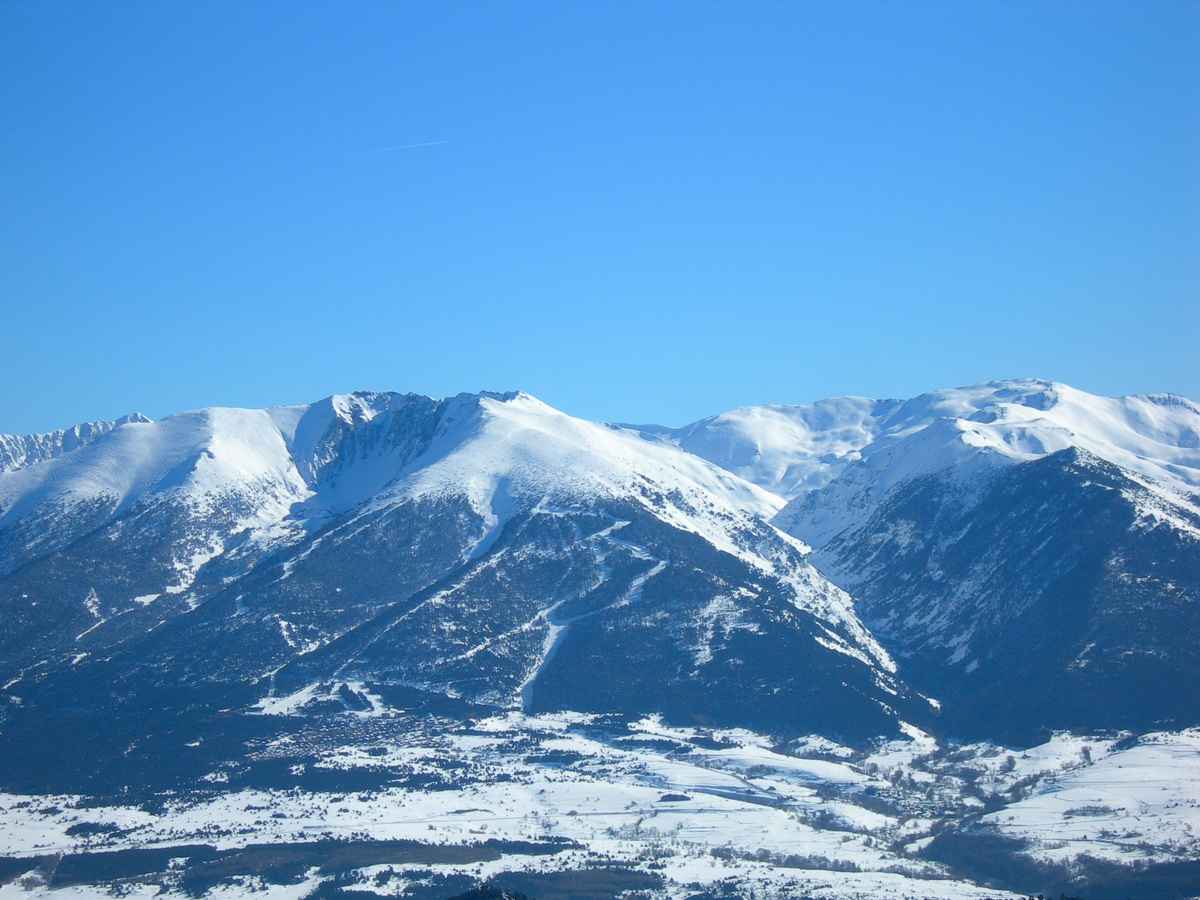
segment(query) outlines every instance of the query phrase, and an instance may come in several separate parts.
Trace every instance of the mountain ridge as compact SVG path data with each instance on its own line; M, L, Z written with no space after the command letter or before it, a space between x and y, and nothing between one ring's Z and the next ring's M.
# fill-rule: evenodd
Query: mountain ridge
M651 439L671 442L737 472L790 500L827 485L874 444L903 440L938 424L956 424L945 437L973 440L975 445L1012 458L1030 459L1077 442L1082 435L1093 453L1136 471L1143 471L1185 493L1200 493L1200 405L1181 395L1163 392L1109 397L1088 393L1061 382L1035 378L1012 378L926 392L909 399L875 399L847 396L796 404L768 404L739 407L677 428L653 425L624 426ZM1160 462L1155 470L1139 469L1139 458ZM923 461L928 471L938 462Z
M11 624L0 643L3 689L21 700L22 720L95 682L112 687L111 716L133 716L150 698L206 691L256 702L342 676L508 707L612 709L793 729L803 724L848 735L895 732L901 720L923 720L933 709L908 691L887 652L857 619L851 598L823 578L806 560L807 546L768 523L784 500L694 455L564 414L525 393L461 395L445 399L367 392L330 397L309 406L248 410L213 408L123 427L58 459L0 476L0 604Z
M874 423L871 440L833 460L810 460L831 474L819 486L798 492L772 521L811 546L814 565L852 595L864 622L896 656L913 685L946 701L945 725L958 733L1029 741L1056 729L1093 726L1143 728L1156 723L1191 724L1200 716L1200 699L1178 686L1200 680L1200 663L1180 636L1194 634L1200 593L1200 405L1170 393L1101 398L1056 382L1022 379L930 392L900 403ZM742 453L762 443L752 431L743 435Z
M965 667L989 658L986 642L1010 647L1007 629L1023 628L1019 596L1052 598L1034 584L1057 584L1053 559L1036 578L1022 571L1038 546L1010 538L1032 522L1054 534L1056 522L1087 521L1091 483L1105 482L1116 500L1103 513L1122 530L1094 536L1086 560L1065 543L1057 552L1123 609L1133 569L1102 577L1091 559L1178 556L1187 595L1189 542L1200 537L1200 514L1188 491L1200 480L1200 406L1170 394L1101 399L1052 381L1022 379L930 392L906 401L835 400L809 406L782 431L777 416L798 407L774 407L768 416L709 417L684 432L597 424L567 415L522 391L461 394L439 400L416 394L365 391L259 410L212 407L151 422L128 422L58 456L0 475L0 579L6 578L13 626L0 651L11 684L163 629L185 644L190 621L221 641L246 648L243 675L257 680L267 668L329 676L311 665L320 657L339 670L357 668L354 633L443 626L429 612L443 608L451 623L493 616L471 648L429 639L411 665L374 659L396 678L448 690L441 666L458 666L509 687L482 695L493 703L523 695L539 667L583 654L605 672L609 661L583 635L633 613L646 597L675 645L655 644L649 632L638 639L667 659L693 646L695 661L711 658L707 634L739 640L769 627L798 639L792 607L819 624L804 640L865 665L875 688L915 674L917 691L940 700ZM783 472L801 492L790 500L741 476L749 473L777 487ZM752 438L760 425L768 433L753 446L770 461L761 468L732 437ZM1048 481L1027 467L1069 452L1058 476ZM1052 483L1062 508L1047 518L1035 501ZM558 702L583 702L580 688L559 675ZM968 545L1006 578L980 576L977 561L961 558ZM1077 606L1100 631L1107 608ZM1021 558L996 559L987 547L1012 545ZM990 632L966 626L973 614L996 623ZM688 571L728 572L696 583ZM985 527L1003 528L982 543L974 535ZM717 426L721 440L691 443ZM437 603L421 592L443 583ZM549 571L574 588L549 586ZM607 673L628 688L633 674ZM338 596L348 582L360 585L353 596ZM185 670L204 672L200 655ZM948 593L945 571L959 571ZM1111 653L1129 651L1114 637Z
M375 864L397 859L357 838L391 828L456 854L493 835L555 841L545 864L565 872L623 848L654 868L677 866L669 894L691 895L697 859L720 865L714 895L741 895L730 872L816 872L799 895L1018 897L945 879L969 874L1015 890L1049 883L1087 894L1108 879L1188 879L1194 872L1196 725L1200 711L1200 513L1190 499L1196 406L1180 398L1096 399L1051 382L1019 381L934 392L906 401L830 401L803 411L711 417L681 437L666 429L617 427L574 418L522 392L464 394L438 400L416 394L359 392L259 410L216 407L120 426L0 477L0 813L22 854L77 851L21 878L20 887L108 876L117 861L147 887L144 853L161 855L159 884L200 893L210 876L296 861L265 881L289 881L334 845L372 868L337 876L337 882L382 885ZM5 872L26 872L38 859L4 859ZM739 876L748 896L782 893ZM268 840L241 851L196 846ZM507 866L518 845L496 845Z
M46 460L54 458L79 448L124 424L150 422L149 418L136 411L111 420L93 420L46 432L23 434L0 434L0 472L13 471Z

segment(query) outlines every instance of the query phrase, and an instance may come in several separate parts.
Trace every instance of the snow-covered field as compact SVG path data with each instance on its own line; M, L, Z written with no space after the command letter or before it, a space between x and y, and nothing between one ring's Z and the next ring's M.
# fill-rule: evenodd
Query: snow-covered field
M1030 838L1029 853L1058 863L1083 853L1127 860L1196 858L1200 851L1200 731L1150 735L1136 741L1057 734L1049 743L1023 751L984 744L947 748L912 727L907 739L881 743L865 752L814 738L783 747L754 732L670 727L654 717L633 721L568 713L533 717L510 711L437 734L361 745L317 747L303 735L304 716L296 716L298 734L260 749L260 756L298 759L293 766L345 774L382 773L377 787L329 791L238 786L236 766L213 772L201 790L165 795L156 810L85 797L0 795L2 855L29 858L30 868L57 854L206 845L220 850L321 841L410 841L446 847L471 847L488 841L505 849L493 858L393 866L361 865L338 883L396 897L454 875L482 881L502 873L584 872L602 863L654 879L655 896L684 897L703 887L721 896L1003 897L1007 893L974 885L921 854L939 830L967 822L994 826L1005 836ZM297 883L269 884L251 872L209 886L209 897L260 886L271 897L302 897L329 877L314 870ZM49 887L32 871L0 888L0 896L88 896L71 886ZM453 778L453 785L413 786L422 776ZM155 876L154 889L175 890L169 871ZM1008 805L980 817L985 806Z
M770 749L768 737L743 731L707 732L670 728L654 718L625 723L622 732L579 714L532 716L512 713L474 721L471 727L409 746L329 747L297 765L344 771L390 769L412 776L457 772L453 790L380 785L379 789L327 792L280 789L223 788L229 773L213 772L205 790L167 797L155 813L125 805L102 805L81 796L0 796L0 827L5 855L37 858L59 854L203 844L220 849L332 839L417 842L440 845L470 845L482 842L563 842L557 853L504 853L501 859L413 867L404 877L389 877L381 892L398 896L419 880L458 873L482 880L502 872L583 870L600 859L653 875L660 896L688 896L698 886L721 885L722 894L900 897L1002 897L954 878L942 867L893 849L903 817L863 806L864 798L891 785L859 765L832 758L801 757ZM69 896L26 877L22 896ZM375 890L382 866L364 867L360 877ZM275 885L267 896L300 896L297 885ZM286 754L290 741L280 741L265 752Z
M1094 743L1091 755L1096 762L1046 777L1028 797L984 818L1006 835L1032 840L1032 855L1056 861L1070 860L1083 855L1116 861L1200 859L1200 728L1174 733L1154 733L1142 736L1129 748L1111 751L1111 744L1097 754Z

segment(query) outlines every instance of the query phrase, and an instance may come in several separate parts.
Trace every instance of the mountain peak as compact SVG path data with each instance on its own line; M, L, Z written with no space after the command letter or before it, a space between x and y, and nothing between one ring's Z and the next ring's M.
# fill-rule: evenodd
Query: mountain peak
M112 420L97 420L77 424L50 432L21 435L11 434L0 434L0 472L13 471L69 453L86 445L119 427L128 424L144 424L153 421L148 417L136 411Z
M436 400L419 395L361 391L330 396L309 405L258 410L212 407L117 431L108 439L32 471L0 477L0 584L35 565L86 572L98 557L128 560L137 588L124 567L85 577L83 600L65 580L56 602L74 618L58 645L68 666L82 637L95 649L124 631L149 625L155 641L178 639L171 656L225 654L241 677L300 687L311 678L352 670L457 692L470 680L475 699L550 709L569 700L593 708L697 710L738 724L819 721L867 734L863 727L894 729L899 710L925 711L894 678L895 663L856 619L852 600L811 569L804 544L768 524L783 500L694 455L563 413L524 392L483 392ZM712 669L723 687L693 698L696 672ZM585 653L586 641L602 648L619 629L624 654ZM657 676L625 659L671 659ZM665 678L677 681L688 700L664 692ZM598 666L595 678L574 679L578 665ZM819 682L823 702L802 707ZM206 627L214 638L202 641L190 629ZM376 625L390 636L375 646Z
M793 499L826 486L860 461L896 482L962 463L1003 464L1030 460L1074 446L1185 494L1200 492L1200 406L1185 398L1167 394L1104 397L1044 378L1008 378L971 385L934 390L903 401L842 397L793 406L771 404L738 408L677 429L642 426L637 429L644 438L675 444L710 460L786 498Z

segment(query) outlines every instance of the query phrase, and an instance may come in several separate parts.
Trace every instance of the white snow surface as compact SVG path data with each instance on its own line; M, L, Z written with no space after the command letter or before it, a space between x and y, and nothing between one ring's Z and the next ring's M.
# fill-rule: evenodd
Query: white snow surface
M667 749L621 740L607 742L578 731L596 717L573 712L534 716L512 712L476 722L475 727L425 736L418 729L400 745L377 737L369 754L359 745L333 746L318 752L317 768L347 770L395 765L415 776L457 772L454 791L388 785L378 790L322 792L225 788L226 771L213 772L208 790L170 798L158 814L131 806L101 805L71 794L35 797L0 793L0 846L7 854L32 857L64 852L175 846L202 842L225 850L262 842L307 842L340 835L460 846L484 840L536 840L564 837L583 845L548 855L528 856L506 852L498 861L418 864L406 868L444 874L464 873L480 879L505 871L571 871L589 865L589 852L662 875L666 883L649 895L668 899L693 896L699 883L725 897L997 898L1014 896L949 878L942 866L909 856L889 846L899 820L856 803L864 791L888 786L847 764L797 757L768 750L769 737L748 732L708 735L729 743L713 749L686 744L696 729L671 729L653 716L629 725L631 739L679 735L678 747ZM273 741L266 753L287 756L312 735L295 734ZM92 835L70 832L80 822L113 824L120 829ZM573 761L542 765L536 758L543 752L566 754ZM363 885L385 867L363 869ZM29 894L12 892L12 896L60 896L47 891ZM399 894L404 879L390 883ZM920 822L911 834L925 834Z
M1085 855L1123 862L1143 860L1166 861L1200 858L1196 836L1200 834L1200 728L1177 732L1157 732L1141 736L1132 747L1113 751L1111 744L1093 752L1094 765L1065 765L1063 773L1040 784L1032 795L982 819L1008 836L1031 840L1029 853L1035 857L1063 862Z
M646 437L678 446L788 499L826 485L849 463L861 458L859 452L875 439L886 416L899 405L899 401L874 400L858 397L838 397L812 403L791 405L774 404L737 408L674 430L655 426L623 426Z
M936 391L902 402L876 423L872 441L830 464L836 475L818 492L796 493L774 522L819 549L834 537L863 524L892 489L915 478L940 473L950 475L965 504L971 503L995 470L1073 448L1118 466L1149 492L1132 498L1145 527L1164 523L1200 541L1200 534L1188 520L1200 512L1200 405L1170 394L1142 395L1114 398L1095 395L1058 383L1027 378Z
M115 420L101 420L77 424L67 428L44 433L22 435L14 434L0 434L0 472L15 470L74 451L126 423L149 422L148 418L138 413L132 413Z
M466 395L449 401L440 431L423 457L404 466L385 451L353 460L354 466L318 497L309 482L319 441L337 418L356 425L369 421L399 395L338 395L308 406L259 410L209 408L152 422L129 422L69 454L0 474L0 528L40 509L101 501L117 513L142 499L171 493L203 509L229 494L255 499L257 525L281 520L297 502L311 501L308 511L349 508L366 501L391 502L401 498L452 492L466 495L484 517L499 521L519 496L533 502L549 494L561 499L634 497L668 521L698 533L723 549L735 549L728 535L730 521L772 516L782 505L781 499L711 464L670 447L649 445L637 438L561 413L525 393L501 395Z
M254 526L283 519L294 504L306 501L309 511L342 511L366 502L451 492L465 494L484 517L499 524L521 498L636 497L668 522L698 533L720 548L751 556L729 539L731 525L746 516L770 518L790 499L820 488L848 472L878 493L911 477L955 466L993 465L1025 461L1076 446L1142 477L1172 501L1200 504L1200 405L1170 394L1102 397L1055 382L1021 379L934 391L906 401L835 398L805 405L745 407L679 429L608 427L570 416L524 393L465 395L447 401L439 431L421 459L401 461L390 456L387 447L355 458L333 484L315 484L314 474L330 451L320 442L336 422L358 427L410 400L409 395L365 393L332 396L312 404L255 411L214 407L150 422L137 415L61 455L0 473L0 529L36 509L100 500L118 511L147 496L174 492L203 508L227 494L255 498Z
M1176 395L1158 394L1109 397L1089 393L1062 383L1037 379L1012 379L933 391L905 401L845 397L792 406L769 405L740 408L675 430L648 426L637 429L643 436L678 445L791 500L827 484L856 462L872 470L881 490L910 478L980 458L996 463L1028 461L1075 446L1160 484L1173 494L1194 498L1200 491L1200 404Z
M1107 397L1088 393L1065 384L1035 379L1021 379L936 391L903 403L883 424L877 446L864 458L883 451L890 458L893 483L906 476L935 471L978 451L1020 463L1076 446L1125 469L1150 478L1184 496L1200 493L1200 406L1179 396L1165 394ZM920 447L925 442L927 453L914 455L888 449ZM927 442L915 440L919 434L933 430L938 436Z
M784 504L780 498L705 461L671 447L649 444L635 437L561 412L525 393L472 398L447 414L446 427L413 472L389 489L390 498L464 493L478 512L498 526L520 500L558 502L590 498L635 499L668 523L698 534L719 548L770 566L736 546L730 539L730 523L753 517L768 519Z
M270 486L284 502L302 498L308 489L295 469L278 428L265 411L213 408L173 416L156 422L129 422L74 452L12 472L0 473L0 528L40 507L103 500L119 512L145 496L175 493L204 507L223 494L257 486ZM286 505L277 505L265 515L277 516L286 511Z

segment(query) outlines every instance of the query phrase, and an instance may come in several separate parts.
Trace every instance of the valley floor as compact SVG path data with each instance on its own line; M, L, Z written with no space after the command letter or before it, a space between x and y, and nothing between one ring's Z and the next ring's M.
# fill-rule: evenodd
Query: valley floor
M452 897L488 880L536 896L728 897L999 898L1074 886L1087 897L1107 896L1093 876L1137 876L1157 896L1186 896L1170 885L1200 872L1200 730L1132 737L1055 735L1048 743L1023 751L982 744L945 748L913 727L905 739L858 750L815 737L781 745L753 732L669 727L656 717L630 721L615 716L498 714L451 726L388 708L362 684L340 688L365 699L356 710L305 715L316 690L251 710L281 722L276 735L210 771L196 784L140 797L0 795L0 897L83 897L113 890L127 896L238 896L252 889L265 897ZM1160 867L1197 866L1154 888Z

